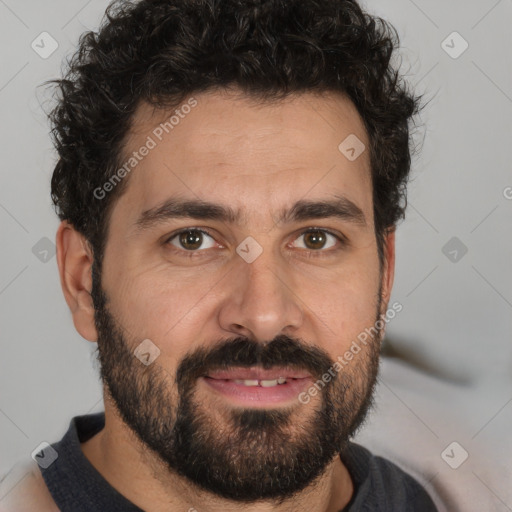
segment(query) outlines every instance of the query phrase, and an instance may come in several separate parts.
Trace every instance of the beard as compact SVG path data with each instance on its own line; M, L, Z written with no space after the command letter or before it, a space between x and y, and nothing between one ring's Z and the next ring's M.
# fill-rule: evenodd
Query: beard
M196 400L197 379L214 370L256 366L266 369L285 367L308 371L317 382L335 363L323 349L283 335L266 344L242 337L226 340L191 351L181 359L174 376L156 360L149 367L142 364L132 353L141 340L127 339L121 326L108 310L108 299L97 277L93 281L93 296L101 378L108 394L123 420L143 446L149 448L172 474L177 474L202 489L222 498L248 503L264 500L281 504L307 487L320 477L335 457L340 455L350 439L362 424L372 405L379 364L380 331L352 361L323 386L317 397L306 405L300 402L287 407L263 409L232 407L219 408L217 402L207 405ZM376 321L380 314L380 292Z

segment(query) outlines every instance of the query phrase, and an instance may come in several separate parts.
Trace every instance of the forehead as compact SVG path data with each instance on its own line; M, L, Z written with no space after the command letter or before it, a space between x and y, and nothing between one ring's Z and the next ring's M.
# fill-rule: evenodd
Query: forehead
M126 219L135 222L135 215L162 204L172 196L187 199L211 200L247 212L246 220L251 216L262 218L271 211L281 211L286 204L293 204L301 199L315 199L342 194L357 204L371 218L372 195L370 167L368 151L364 151L357 159L351 160L338 147L346 140L355 141L368 149L369 143L364 125L354 105L345 97L336 93L294 95L277 102L261 102L236 92L221 90L193 95L171 110L161 110L144 103L137 110L124 149L123 159L125 163L134 158L133 151L138 152L136 165L130 170L128 186L119 203Z

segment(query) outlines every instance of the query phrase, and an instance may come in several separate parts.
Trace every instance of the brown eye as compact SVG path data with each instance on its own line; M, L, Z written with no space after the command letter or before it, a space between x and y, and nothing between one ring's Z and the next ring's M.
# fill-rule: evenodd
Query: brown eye
M337 242L341 242L341 238L324 230L318 229L313 229L305 232L301 234L297 240L303 239L302 245L298 245L298 247L309 250L315 251L319 251L322 249L327 249L335 246ZM329 238L333 239L331 243L329 240Z
M324 232L318 231L311 231L313 232L308 232L304 234L305 245L311 249L322 249L326 242L326 236Z
M179 249L184 249L188 251L196 251L201 248L205 250L214 246L213 238L205 231L197 229L187 229L176 234L168 240L168 243ZM211 239L210 245L206 247L202 246L205 244L205 236ZM177 240L177 244L173 242Z

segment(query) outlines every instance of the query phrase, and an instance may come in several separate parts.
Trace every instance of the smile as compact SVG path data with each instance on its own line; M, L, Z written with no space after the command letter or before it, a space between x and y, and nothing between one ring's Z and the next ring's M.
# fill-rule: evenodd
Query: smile
M264 370L257 368L240 368L232 370L213 372L199 379L206 385L209 392L213 392L234 405L241 405L257 407L288 404L292 401L297 401L298 396L312 382L312 377L306 372L282 368L269 370Z

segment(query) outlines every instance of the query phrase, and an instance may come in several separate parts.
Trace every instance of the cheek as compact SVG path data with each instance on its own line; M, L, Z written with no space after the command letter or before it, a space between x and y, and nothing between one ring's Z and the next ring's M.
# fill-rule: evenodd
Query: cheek
M121 323L133 338L149 338L162 348L172 343L173 352L181 353L183 344L183 350L191 349L190 338L199 338L197 335L207 319L208 312L214 308L215 286L220 277L199 272L191 277L190 272L186 275L170 271L167 264L134 273L127 272L119 280L116 289L115 297L112 301Z
M377 317L379 279L378 272L373 272L369 266L362 270L355 267L349 270L343 271L322 280L318 279L308 281L309 285L304 287L303 294L305 306L304 308L305 314L309 315L311 325L316 326L315 335L319 343L323 345L330 354L336 356L343 353L361 333L375 325Z

